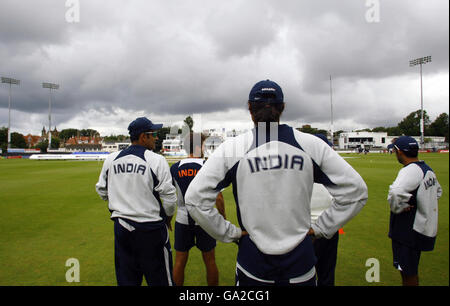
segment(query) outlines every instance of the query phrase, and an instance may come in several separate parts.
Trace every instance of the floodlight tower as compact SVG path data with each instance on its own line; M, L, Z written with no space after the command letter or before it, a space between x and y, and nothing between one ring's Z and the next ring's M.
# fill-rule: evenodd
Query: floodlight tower
M52 89L56 89L55 90L59 89L59 85L58 84L48 83L43 83L42 86L44 88L48 88L50 93L49 96L49 135L48 150L52 149L51 148L51 136L52 138L51 131L51 111L52 93Z
M413 67L417 65L420 65L420 79L421 99L421 118L420 120L421 144L422 149L424 145L424 126L423 105L423 94L422 73L422 65L428 63L426 62L431 62L431 56L425 56L427 57L418 58L410 61L410 67Z
M9 108L8 123L8 137L7 142L8 140L7 148L9 149L11 145L11 135L10 131L11 111L11 85L20 85L20 80L18 80L10 78L5 77L1 77L1 82L9 84L9 89L8 104Z

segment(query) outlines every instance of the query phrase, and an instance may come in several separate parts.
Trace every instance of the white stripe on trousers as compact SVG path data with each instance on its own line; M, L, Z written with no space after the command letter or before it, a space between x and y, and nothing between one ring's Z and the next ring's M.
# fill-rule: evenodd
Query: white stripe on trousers
M308 281L315 276L316 272L315 266L313 266L311 270L304 274L298 277L289 279L289 283L294 284L296 284ZM239 270L248 277L257 281L265 283L269 283L273 284L276 282L273 280L265 280L258 278L247 271L243 268L237 262L236 267L236 275L238 270ZM237 286L239 285L237 282Z
M164 247L164 254L166 271L167 275L168 283L169 286L173 286L172 281L172 279L170 269L170 264L169 259L170 253L167 247L166 246L169 240L169 234L167 226L166 225L167 234L167 238Z

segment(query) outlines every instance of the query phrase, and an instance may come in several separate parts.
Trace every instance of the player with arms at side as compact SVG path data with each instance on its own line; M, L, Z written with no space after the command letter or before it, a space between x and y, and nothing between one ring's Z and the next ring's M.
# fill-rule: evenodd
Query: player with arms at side
M126 149L110 154L105 161L95 189L102 199L109 201L109 208L114 225L115 243L115 265L117 282L119 286L140 286L144 275L148 285L161 286L173 286L172 273L172 256L167 225L169 225L176 208L176 190L172 183L169 166L164 157L151 151L154 147L157 137L155 131L161 128L163 124L153 124L148 118L140 117L130 123L128 128L132 144Z
M190 132L184 139L185 150L189 152L189 157L176 163L171 166L171 172L178 195L178 206L175 227L175 242L174 247L176 251L175 261L173 273L173 277L176 285L181 287L184 283L184 272L188 259L189 251L194 245L202 252L202 256L206 269L206 277L208 286L217 286L219 283L219 274L215 259L215 252L216 240L206 233L201 227L196 224L187 211L184 202L184 196L191 182L204 164L203 153L203 144L206 137L202 134ZM224 198L221 192L217 195L216 202L216 206L220 214L225 218Z

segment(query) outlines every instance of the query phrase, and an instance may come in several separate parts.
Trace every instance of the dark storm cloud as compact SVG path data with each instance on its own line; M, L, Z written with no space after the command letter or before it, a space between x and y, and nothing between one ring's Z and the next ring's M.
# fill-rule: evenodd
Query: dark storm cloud
M313 17L302 19L297 23L292 23L296 44L301 51L304 59L299 68L307 74L304 85L307 91L311 90L321 92L327 87L327 83L323 81L331 74L336 78L360 79L365 78L381 78L396 75L413 73L408 60L432 54L435 64L427 68L427 72L448 71L448 2L438 1L380 1L380 22L368 23L365 17L367 9L363 1L350 2L344 1L342 5L337 5L337 10L315 10Z
M440 74L448 77L448 1L432 1L380 0L380 22L369 23L365 17L369 8L366 1L260 1L208 1L204 0L176 1L80 1L80 23L69 23L64 19L68 9L62 0L3 0L0 5L0 74L21 79L23 84L13 89L13 108L23 112L46 114L48 110L48 92L40 87L42 82L57 82L62 86L55 94L54 110L59 122L65 122L89 109L100 110L108 118L117 107L129 111L144 111L167 116L244 109L249 89L257 81L268 78L276 80L283 87L288 103L284 119L305 122L329 122L329 75L333 75L336 105L335 116L344 120L351 119L367 125L388 125L407 114L394 104L411 103L395 93L410 82L411 75L417 76L417 68L409 68L409 59L432 54L434 61L423 68L426 77ZM0 93L0 112L7 111L7 90L3 83ZM383 81L396 78L395 82Z

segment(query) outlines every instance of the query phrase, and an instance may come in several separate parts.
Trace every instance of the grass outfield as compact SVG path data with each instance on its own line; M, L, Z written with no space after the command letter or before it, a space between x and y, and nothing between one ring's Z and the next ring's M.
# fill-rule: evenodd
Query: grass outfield
M113 224L110 220L106 202L101 201L94 188L103 162L7 160L0 159L0 286L17 285L116 285L113 256ZM366 155L347 154L347 160L361 175L369 187L369 201L359 215L344 227L345 234L340 235L338 259L336 271L336 285L341 286L391 285L395 286L401 283L399 272L393 268L390 240L387 236L389 219L389 207L386 200L388 187L392 182L401 166L393 155L370 154ZM439 203L439 228L435 251L422 253L419 269L420 284L449 286L449 154L421 154L422 158L433 168L443 189L443 196ZM234 285L235 262L237 245L218 242L216 253L221 285ZM186 271L185 285L207 285L200 252L192 248ZM380 264L380 283L367 283L365 277L367 269L365 265L368 258L377 258ZM67 283L64 276L69 268L64 265L69 258L77 258L80 263L80 283ZM227 218L237 225L235 204L230 187L224 191ZM171 242L173 247L173 232L171 232Z

